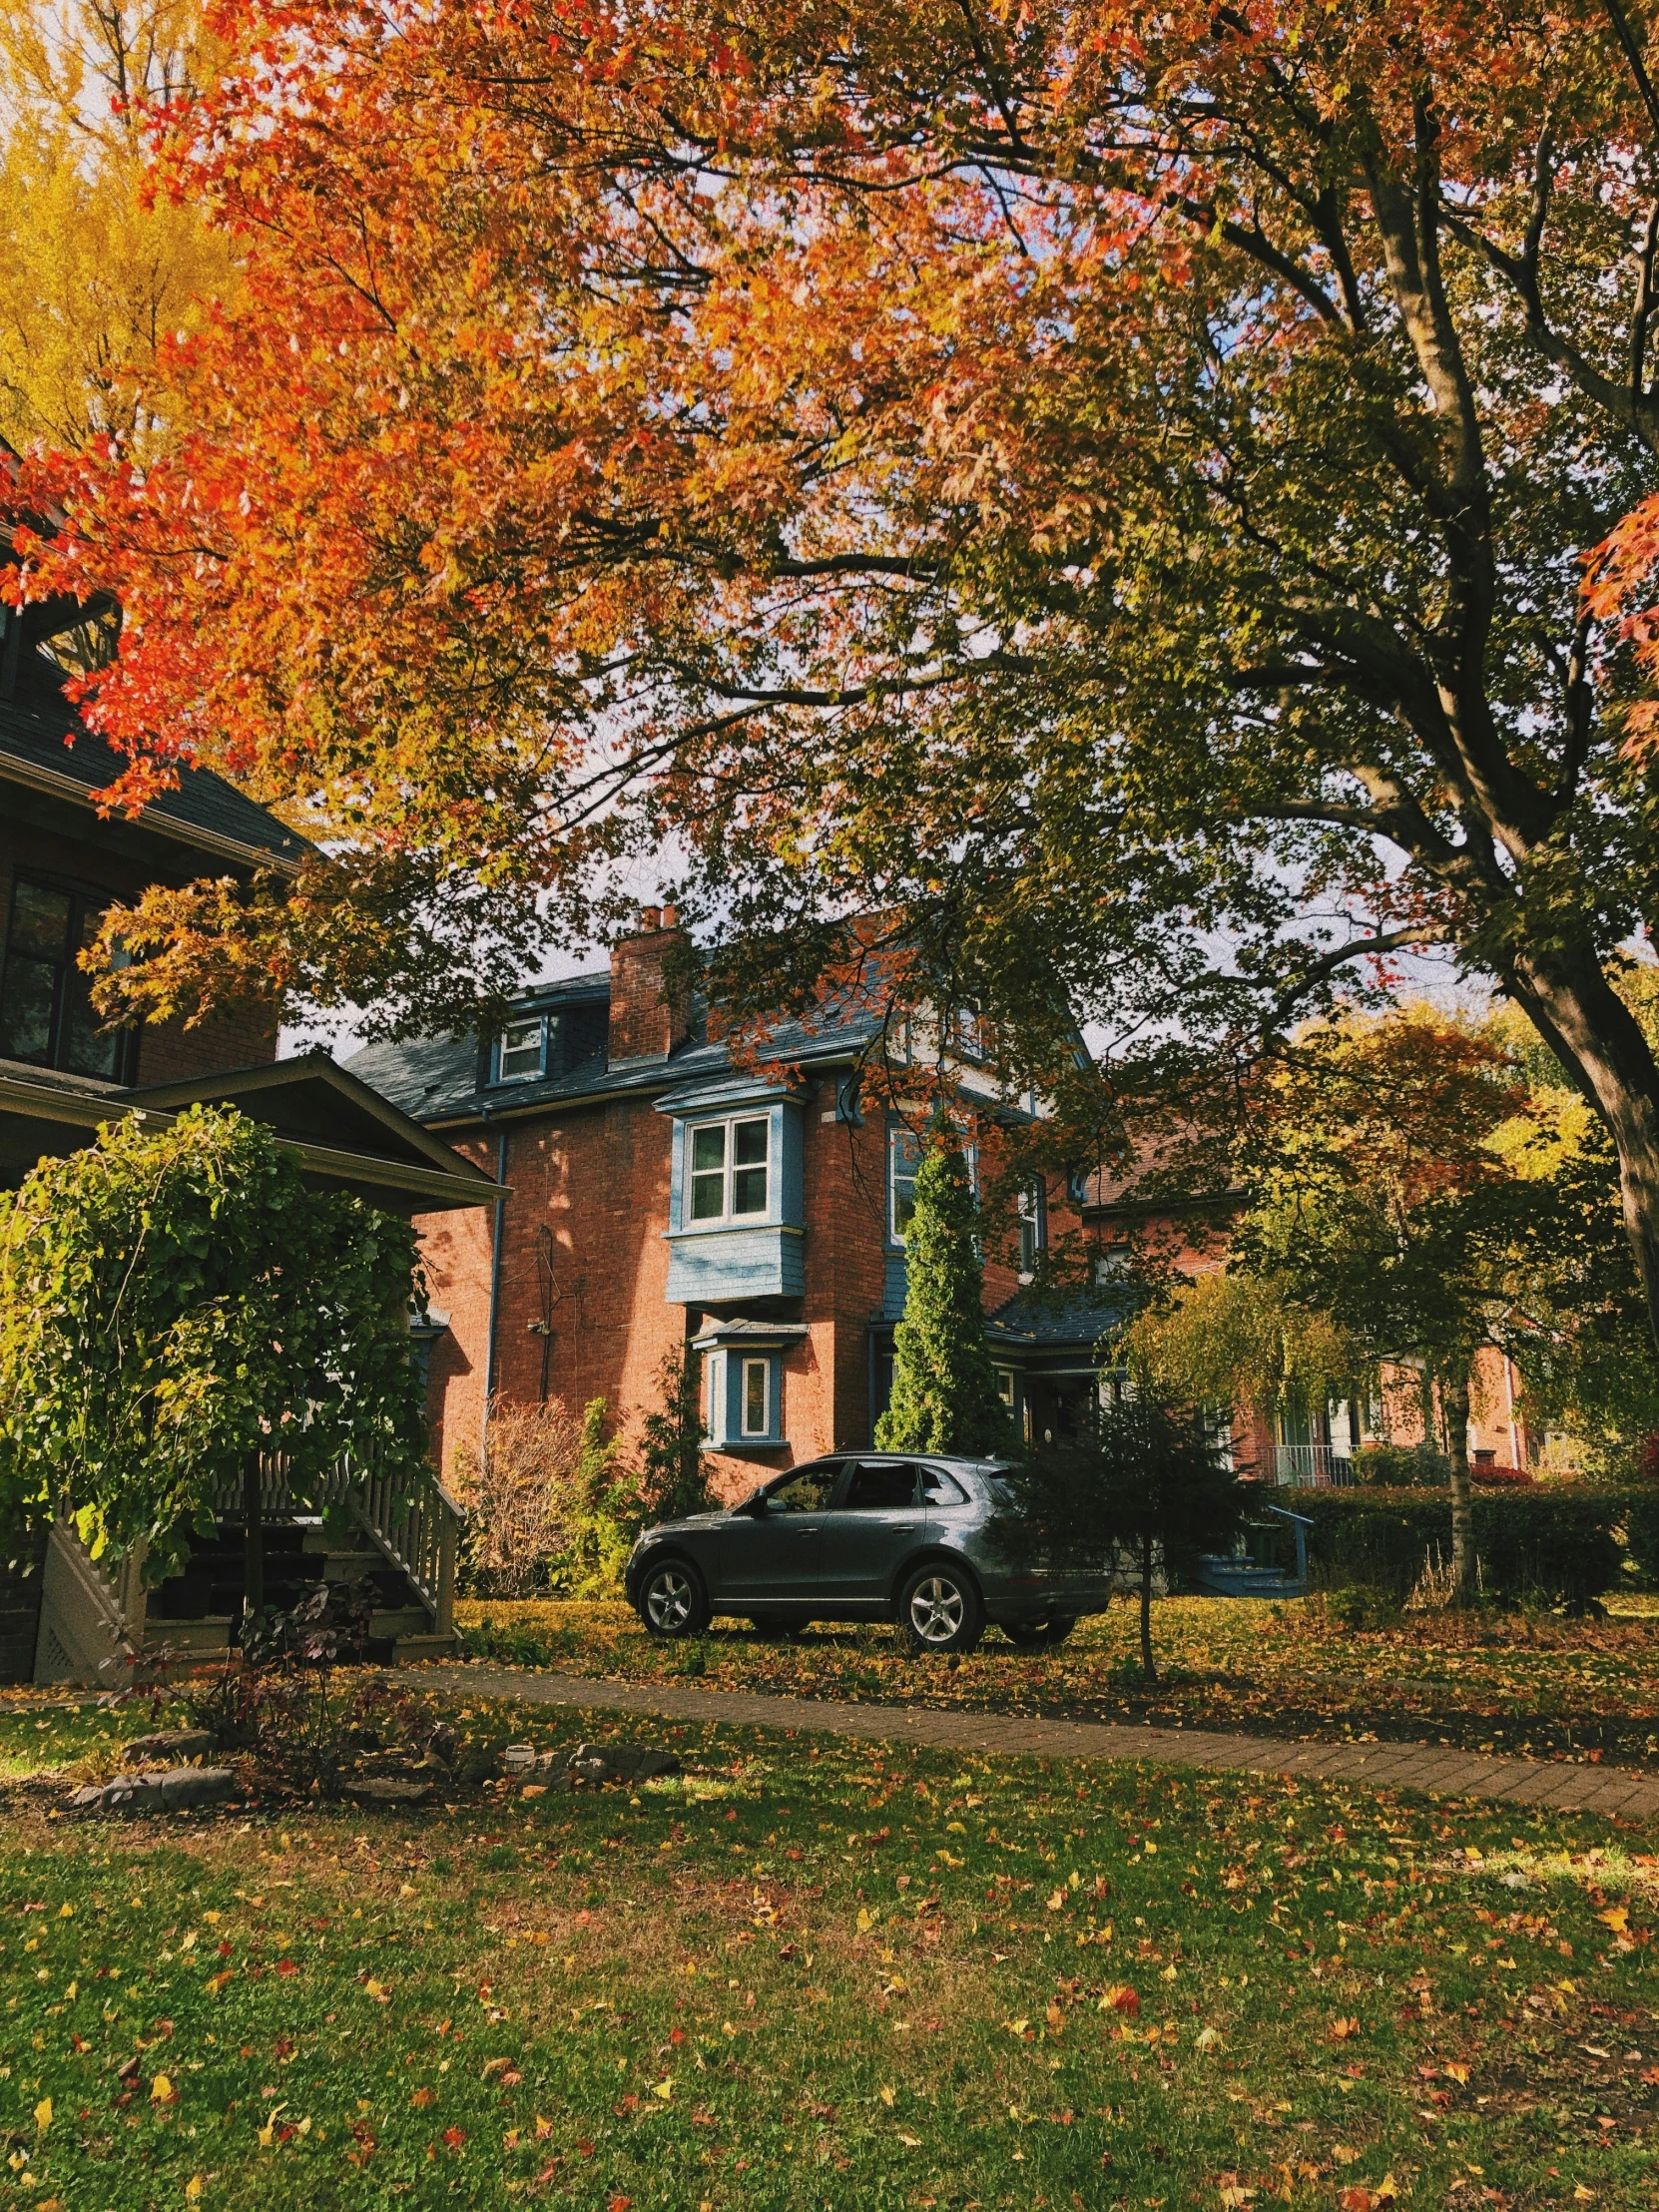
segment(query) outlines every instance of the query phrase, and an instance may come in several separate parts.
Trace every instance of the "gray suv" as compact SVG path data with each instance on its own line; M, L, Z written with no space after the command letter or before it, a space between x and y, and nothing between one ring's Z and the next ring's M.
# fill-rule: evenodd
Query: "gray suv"
M1006 1501L1000 1462L927 1455L847 1452L806 1464L768 1482L736 1507L659 1524L642 1533L628 1562L626 1592L652 1635L669 1638L701 1634L714 1614L747 1616L762 1633L790 1634L814 1619L894 1619L915 1651L964 1652L973 1649L992 1622L1018 1646L1060 1642L1082 1615L1106 1610L1111 1578L1099 1563L1066 1560L1014 1561L995 1542L988 1525Z

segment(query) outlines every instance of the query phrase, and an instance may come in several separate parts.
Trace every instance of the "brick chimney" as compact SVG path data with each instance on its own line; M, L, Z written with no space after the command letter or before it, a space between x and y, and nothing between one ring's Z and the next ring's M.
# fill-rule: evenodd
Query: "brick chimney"
M671 948L683 942L677 908L642 906L638 931L619 940L611 950L608 1064L665 1059L691 1035L689 994L682 985L671 994L664 981L664 961Z

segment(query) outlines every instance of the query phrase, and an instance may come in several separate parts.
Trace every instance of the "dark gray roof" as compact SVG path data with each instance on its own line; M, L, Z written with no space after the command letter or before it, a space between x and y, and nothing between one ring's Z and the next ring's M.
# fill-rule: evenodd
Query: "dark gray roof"
M1140 1286L1126 1280L1121 1286L1104 1287L1090 1294L1050 1294L1032 1290L1021 1291L986 1318L986 1337L992 1343L1039 1348L1084 1346L1091 1348L1134 1315L1145 1302L1145 1292Z
M727 1043L693 1039L664 1059L633 1061L611 1068L601 1047L543 1081L480 1085L478 1040L466 1036L372 1043L345 1063L349 1070L414 1118L429 1123L449 1123L605 1095L676 1090L714 1083L730 1074L735 1063ZM827 1013L810 1024L787 1020L770 1033L763 1053L767 1062L802 1063L841 1059L876 1035L878 1018L862 1011L845 1019ZM609 1008L609 974L588 974L525 990L511 1002L513 1010Z
M14 698L0 698L0 780L21 781L74 800L112 785L129 764L125 758L87 729L64 694L51 666L40 654L24 653ZM266 853L292 866L309 850L305 841L220 777L207 770L182 769L179 789L156 798L139 819L154 832L218 850L234 847L249 860Z

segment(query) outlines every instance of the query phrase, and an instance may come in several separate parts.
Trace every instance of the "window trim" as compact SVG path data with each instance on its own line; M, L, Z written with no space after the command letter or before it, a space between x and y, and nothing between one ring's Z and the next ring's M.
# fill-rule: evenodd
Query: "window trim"
M771 1110L737 1109L727 1114L685 1122L682 1199L680 1227L682 1231L763 1226L773 1222L781 1161L774 1133L774 1116ZM735 1180L739 1174L753 1175L758 1172L764 1177L764 1200L761 1208L737 1212L733 1206ZM765 1132L765 1158L758 1162L738 1162L736 1133L740 1127L760 1126ZM695 1168L697 1137L717 1130L722 1133L722 1160L719 1170ZM721 1178L721 1213L700 1215L696 1212L698 1183L712 1181L717 1172Z
M553 1044L560 1018L559 1009L542 1005L507 1015L500 1030L490 1041L488 1081L491 1087L512 1087L547 1080ZM510 1074L504 1067L507 1034L511 1029L532 1024L539 1025L539 1048L536 1068Z
M771 1437L776 1424L773 1417L773 1359L766 1355L742 1355L740 1362L739 1384L739 1436L745 1442L765 1440ZM756 1374L760 1377L762 1421L757 1427L751 1423L751 1380Z
M896 1171L899 1146L906 1143L914 1148L914 1156L907 1175L903 1179L910 1185L912 1211L914 1182L921 1163L920 1140L912 1129L900 1119L889 1120L887 1136L886 1193L886 1227L888 1244L901 1251L907 1246L907 1235L897 1224L897 1201L895 1185L899 1179Z
M1022 1280L1033 1278L1047 1245L1046 1190L1041 1177L1030 1177L1021 1182L1017 1202L1017 1216L1019 1236L1018 1272Z

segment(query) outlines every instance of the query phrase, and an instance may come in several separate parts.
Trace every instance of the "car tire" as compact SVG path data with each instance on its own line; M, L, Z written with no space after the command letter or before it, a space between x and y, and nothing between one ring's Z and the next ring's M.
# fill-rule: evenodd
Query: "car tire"
M1003 1623L1003 1632L1011 1642L1020 1648L1051 1648L1062 1644L1071 1634L1076 1624L1075 1617L1056 1616L1046 1621Z
M709 1625L712 1610L700 1574L688 1559L672 1555L652 1563L640 1578L635 1606L648 1633L661 1640L679 1640L703 1633Z
M751 1625L758 1637L767 1641L780 1641L791 1640L798 1636L808 1624L799 1618L778 1614L751 1615Z
M985 1626L984 1604L976 1580L968 1571L944 1560L925 1563L907 1576L900 1590L896 1608L898 1633L913 1655L970 1652L977 1646Z

